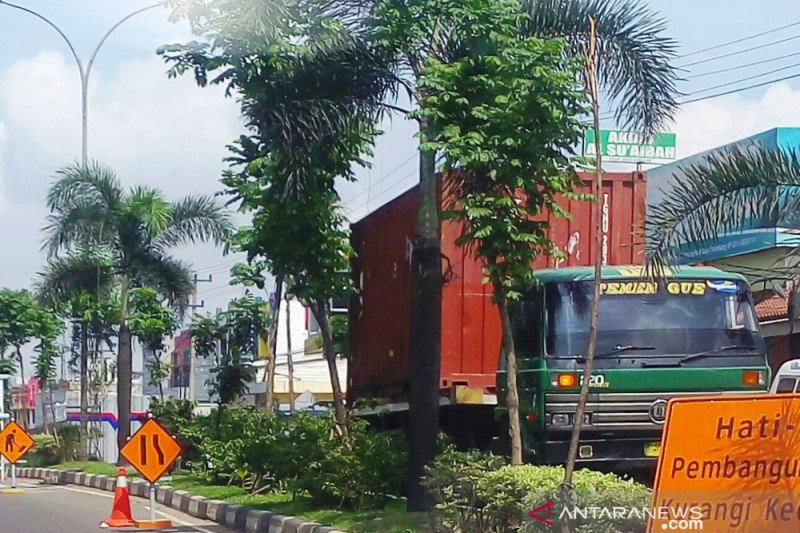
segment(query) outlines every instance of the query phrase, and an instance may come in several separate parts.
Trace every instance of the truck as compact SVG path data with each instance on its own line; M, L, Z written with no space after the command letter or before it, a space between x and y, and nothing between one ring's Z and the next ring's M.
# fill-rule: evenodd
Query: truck
M579 461L616 467L654 466L667 401L674 396L765 391L769 380L765 346L758 329L752 298L744 277L714 269L685 267L672 270L664 281L652 281L643 272L646 175L635 173L604 173L601 190L603 278L598 356L589 384L591 390L579 452ZM538 281L511 309L519 366L519 386L524 450L527 460L543 464L564 463L575 411L588 337L588 316L593 286L594 204L564 197L560 203L572 215L568 220L545 213L550 236L562 253L558 256L540 257L532 267ZM348 403L383 427L401 427L408 423L409 313L411 293L410 248L414 238L418 196L414 188L352 225L353 278L359 290L350 303L350 358L348 368ZM444 220L440 229L445 281L442 296L441 319L440 419L442 427L461 448L503 447L508 417L503 405L506 378L500 353L501 327L490 285L484 282L480 261L468 250L454 244L460 231L456 224ZM594 176L582 175L581 193L591 191ZM703 319L719 316L720 324L702 329Z

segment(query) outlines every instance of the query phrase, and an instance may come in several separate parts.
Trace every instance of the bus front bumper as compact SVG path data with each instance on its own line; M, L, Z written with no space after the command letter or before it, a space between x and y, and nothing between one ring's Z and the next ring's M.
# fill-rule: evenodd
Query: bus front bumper
M596 466L607 465L612 468L621 467L652 467L656 464L660 450L660 441L658 437L634 437L623 439L581 439L578 446L577 463L582 466ZM569 447L569 440L545 440L538 452L533 454L533 459L536 463L558 465L566 463Z

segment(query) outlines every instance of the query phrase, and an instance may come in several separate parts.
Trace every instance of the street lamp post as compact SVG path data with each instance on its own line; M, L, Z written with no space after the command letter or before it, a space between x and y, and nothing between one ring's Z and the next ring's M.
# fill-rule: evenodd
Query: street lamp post
M94 49L86 65L82 62L69 38L56 24L43 15L26 7L10 3L4 0L0 0L0 6L7 6L27 13L36 17L46 23L58 33L67 45L78 68L81 82L81 110L82 116L81 147L81 161L83 170L88 167L88 86L90 73L95 60L101 48L113 31L129 19L141 13L160 6L162 3L155 3L136 10L130 13L111 26L102 37ZM4 479L4 460L0 466L0 479ZM0 378L0 401L2 398L2 388L3 382ZM2 419L0 419L0 430L2 427Z
M122 18L105 33L98 43L85 66L78 55L72 43L63 31L54 23L44 16L28 8L0 0L0 4L29 13L43 21L56 31L66 43L76 63L79 70L81 82L82 114L82 151L81 156L82 166L86 169L88 162L88 87L89 77L93 64L100 49L112 32L127 20L138 14L162 5L158 3L146 6L131 13Z
M11 375L7 374L0 374L0 432L5 428L5 421L8 416L5 412L5 381L11 378ZM6 461L4 457L0 456L0 483L5 483L5 473Z

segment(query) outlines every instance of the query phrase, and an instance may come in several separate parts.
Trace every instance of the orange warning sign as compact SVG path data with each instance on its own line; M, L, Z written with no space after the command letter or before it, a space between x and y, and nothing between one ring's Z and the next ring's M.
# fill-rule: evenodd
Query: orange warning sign
M13 421L8 423L0 433L0 454L4 457L12 464L16 463L26 455L34 445L34 442L30 435L16 422Z
M677 398L669 402L654 489L653 508L660 511L651 517L648 532L700 528L705 532L797 531L800 526L800 394L753 395Z
M182 453L181 447L169 432L165 429L154 419L148 419L142 426L130 439L121 450L122 455L149 483L155 483L167 470Z

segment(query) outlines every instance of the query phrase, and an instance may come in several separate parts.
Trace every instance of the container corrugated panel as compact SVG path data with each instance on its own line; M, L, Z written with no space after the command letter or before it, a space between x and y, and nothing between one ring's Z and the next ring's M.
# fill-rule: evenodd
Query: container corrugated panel
M411 292L410 245L414 238L418 195L414 188L353 225L353 245L358 256L354 263L354 277L361 290L351 306L351 359L348 377L348 389L351 397L385 397L402 400L408 380L409 313ZM491 286L482 283L481 263L463 248L454 244L460 230L450 221L442 224L442 250L447 279L442 295L441 382L443 392L458 384L493 392L499 356L501 327L498 313L491 299ZM641 236L645 212L646 183L644 173L606 173L603 178L604 240L604 262L608 264L642 264L644 252ZM547 215L551 237L564 254L565 258L541 257L534 266L538 268L588 265L592 263L594 244L594 221L592 204L583 201L562 199L561 204L571 215L570 220ZM578 192L591 193L592 177L584 174L584 185Z

